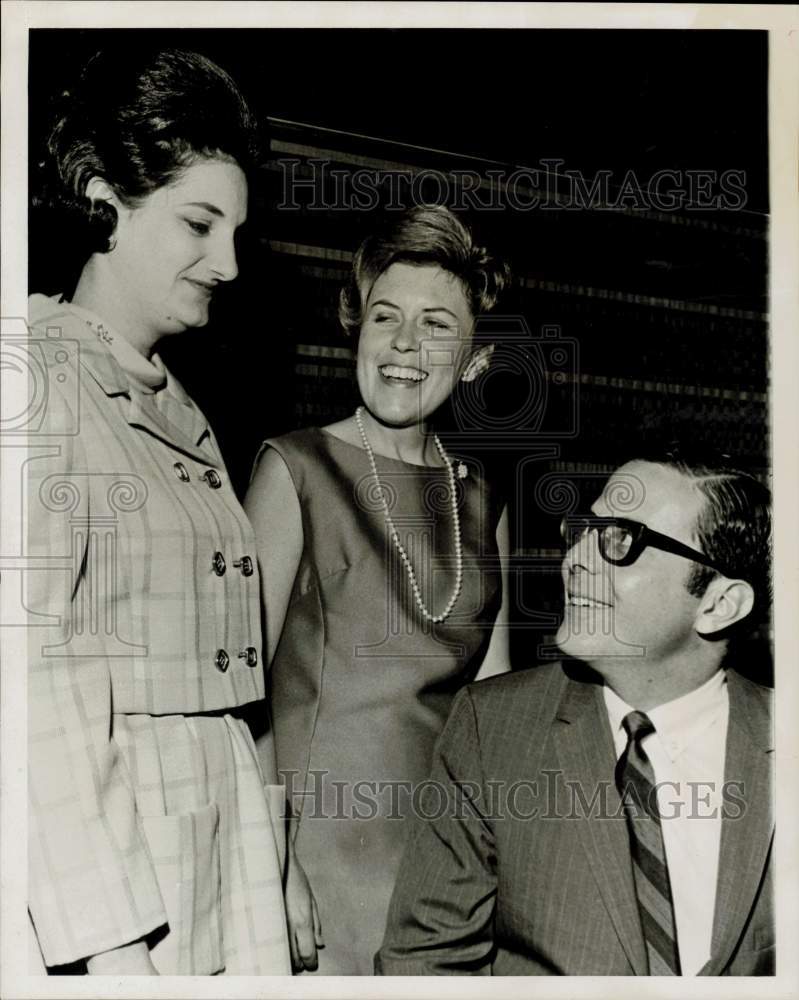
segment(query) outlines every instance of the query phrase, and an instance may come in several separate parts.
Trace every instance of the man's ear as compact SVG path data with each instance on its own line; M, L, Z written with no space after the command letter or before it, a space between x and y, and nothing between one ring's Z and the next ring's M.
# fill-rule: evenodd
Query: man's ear
M488 369L495 345L487 344L477 349L472 355L466 365L463 372L460 377L460 381L467 382L473 381L480 374Z
M752 610L754 603L754 592L752 586L745 581L720 576L712 580L701 599L695 620L695 629L700 635L711 636L744 619Z

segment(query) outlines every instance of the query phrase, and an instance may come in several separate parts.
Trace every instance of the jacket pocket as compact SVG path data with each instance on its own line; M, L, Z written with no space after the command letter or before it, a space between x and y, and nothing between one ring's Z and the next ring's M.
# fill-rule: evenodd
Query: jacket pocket
M179 815L146 817L142 819L169 925L168 933L151 948L151 957L159 973L179 975L209 975L220 971L224 966L221 920L221 890L218 805L211 803L196 811Z

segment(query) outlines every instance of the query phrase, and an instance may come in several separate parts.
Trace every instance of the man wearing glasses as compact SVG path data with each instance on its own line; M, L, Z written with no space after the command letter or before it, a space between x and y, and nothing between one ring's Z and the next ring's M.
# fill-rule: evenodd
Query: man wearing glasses
M432 778L420 800L419 819L397 881L384 943L375 964L381 974L608 975L774 975L774 937L770 854L773 835L771 692L723 666L730 641L768 608L770 588L770 496L758 480L724 466L690 462L673 453L628 463L615 472L589 512L563 519L565 614L555 640L567 660L471 685L458 696L436 750Z

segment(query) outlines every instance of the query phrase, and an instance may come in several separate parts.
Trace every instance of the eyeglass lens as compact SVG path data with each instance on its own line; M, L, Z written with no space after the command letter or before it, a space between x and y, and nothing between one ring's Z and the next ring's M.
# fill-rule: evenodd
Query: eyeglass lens
M633 543L633 533L622 525L609 524L599 528L599 538L600 550L605 557L613 561L625 558L628 554Z
M634 541L634 535L630 529L620 524L595 523L586 518L580 518L573 521L565 517L560 528L567 546L571 547L581 540L591 529L596 529L598 534L598 542L601 555L608 561L615 562L626 558L630 551Z

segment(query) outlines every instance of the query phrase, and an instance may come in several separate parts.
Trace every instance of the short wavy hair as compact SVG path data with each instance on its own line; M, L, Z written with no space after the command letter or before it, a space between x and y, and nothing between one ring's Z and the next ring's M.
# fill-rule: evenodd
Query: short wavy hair
M376 280L394 263L434 264L458 278L466 294L473 318L488 313L494 308L504 288L510 283L510 273L507 264L495 258L485 248L475 244L471 231L446 207L438 205L418 205L390 218L379 232L366 238L355 253L351 275L339 298L339 319L346 333L356 335L361 326L364 306Z
M643 460L667 466L692 479L705 501L698 515L695 530L702 551L732 579L742 579L752 586L755 602L749 618L753 625L765 616L771 603L772 592L771 579L772 534L771 493L767 486L750 474L735 468L729 456L721 453L701 455L686 444L673 444L638 456ZM716 574L712 568L695 563L685 585L692 596L701 597Z
M199 160L219 158L236 162L248 176L258 160L259 141L255 119L236 84L224 70L203 55L178 49L144 49L132 47L125 51L110 49L97 53L87 64L74 89L64 93L47 142L47 155L40 165L43 175L34 205L58 210L62 223L69 225L85 256L109 251L117 220L114 207L104 202L92 203L85 194L89 180L96 175L103 178L127 207L137 207L149 193L178 179L182 171Z

